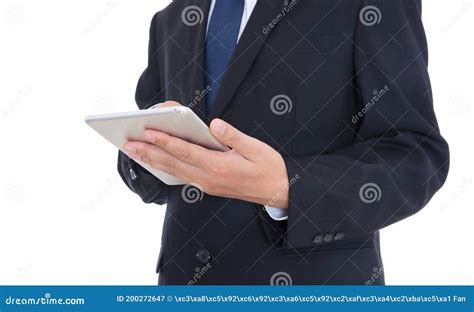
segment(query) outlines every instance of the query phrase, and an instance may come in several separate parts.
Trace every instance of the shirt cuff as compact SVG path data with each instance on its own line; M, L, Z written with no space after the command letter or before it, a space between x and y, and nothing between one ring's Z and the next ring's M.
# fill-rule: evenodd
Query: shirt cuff
M266 211L273 220L278 221L283 221L288 219L288 209L276 208L268 206L264 206Z

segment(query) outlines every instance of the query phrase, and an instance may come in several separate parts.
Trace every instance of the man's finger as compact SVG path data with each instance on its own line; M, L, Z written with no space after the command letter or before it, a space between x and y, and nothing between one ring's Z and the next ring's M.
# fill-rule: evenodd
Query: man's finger
M212 164L216 162L217 152L209 150L198 145L187 142L179 138L171 136L165 133L153 130L145 130L145 136L149 142L166 151L178 159L205 170L209 168Z
M211 123L210 127L211 131L216 138L222 143L230 147L246 158L250 160L254 160L259 159L259 157L262 153L262 148L266 148L266 144L258 140L243 133L232 126L226 122L220 119L214 119Z
M180 106L182 105L178 102L174 101L166 101L163 103L161 103L159 107L167 107Z
M131 158L141 161L150 165L154 168L165 172L185 181L196 181L202 174L200 169L178 159L166 151L154 145L141 142L131 141L124 144L124 149Z
M166 102L156 104L150 107L150 109L158 108L169 107L177 106L181 106L182 105L178 102L174 101L164 101Z

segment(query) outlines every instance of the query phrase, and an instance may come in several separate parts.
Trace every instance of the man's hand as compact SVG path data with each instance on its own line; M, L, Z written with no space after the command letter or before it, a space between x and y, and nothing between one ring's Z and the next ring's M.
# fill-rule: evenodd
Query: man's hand
M158 131L150 130L145 131L146 142L131 141L124 144L124 149L132 159L143 161L158 170L163 171L191 184L196 185L205 192L212 195L238 199L279 208L288 208L289 183L285 164L280 154L268 145L239 131L231 125L220 119L213 119L210 127L212 134L222 143L232 149L226 152L213 151ZM169 106L180 105L175 102L166 102L163 106Z

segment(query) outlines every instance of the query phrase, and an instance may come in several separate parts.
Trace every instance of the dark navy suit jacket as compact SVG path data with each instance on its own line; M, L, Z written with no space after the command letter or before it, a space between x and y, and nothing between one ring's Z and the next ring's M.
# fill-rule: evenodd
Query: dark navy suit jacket
M259 0L239 42L210 114L205 114L205 99L200 95L204 90L204 48L209 0L183 0L174 2L155 15L151 23L148 66L140 78L136 93L136 100L141 110L159 102L172 99L190 107L207 123L218 116L244 132L272 146L284 157L290 181L288 220L279 222L269 218L262 205L204 194L193 201L186 200L182 186L167 186L120 152L118 170L128 187L147 203L167 204L157 270L161 284L384 284L384 277L379 242L379 230L414 214L421 210L445 181L449 163L448 145L440 134L434 111L428 71L428 49L421 18L421 0L302 0L298 2L275 0ZM198 20L186 20L189 10L194 10Z

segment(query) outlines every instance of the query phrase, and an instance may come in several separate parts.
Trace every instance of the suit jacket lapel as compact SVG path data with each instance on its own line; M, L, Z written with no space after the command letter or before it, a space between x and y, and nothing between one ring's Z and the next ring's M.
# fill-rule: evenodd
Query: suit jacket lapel
M251 66L270 34L273 28L266 27L271 23L275 26L274 22L285 7L292 0L259 0L256 5L236 48L228 69L222 80L221 85L210 113L210 119L218 117L222 114L249 70ZM295 5L299 1L295 0ZM263 31L265 27L266 31Z
M184 5L181 18L185 21L188 13L189 21L183 23L186 30L186 42L188 54L187 67L188 79L189 103L183 103L193 110L202 120L208 123L209 121L206 111L205 96L206 91L204 71L205 42L207 27L207 22L210 5L210 0L187 0Z

